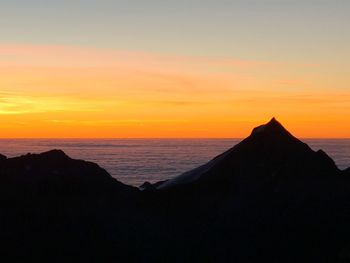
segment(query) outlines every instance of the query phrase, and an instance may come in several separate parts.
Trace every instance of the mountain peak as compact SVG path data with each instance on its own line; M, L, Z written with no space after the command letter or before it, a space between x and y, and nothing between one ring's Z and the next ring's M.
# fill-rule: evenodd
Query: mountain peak
M274 116L268 123L261 125L253 129L251 136L257 136L261 134L275 136L282 136L293 137L293 135L288 132L279 121L278 122Z
M268 123L269 124L280 124L276 119L274 116Z
M248 189L251 191L271 180L278 174L285 174L288 178L292 173L301 174L307 176L308 172L315 169L317 173L320 171L326 171L331 174L339 171L332 159L323 151L315 152L306 144L301 141L288 132L276 118L272 118L270 121L253 129L251 135L230 149L219 155L207 163L162 183L157 186L157 189L162 190L183 185L189 185L194 184L199 187L203 187L203 191L216 192L211 187L214 185L221 189L227 189L231 192L231 187L243 192L247 190L240 190L241 189Z

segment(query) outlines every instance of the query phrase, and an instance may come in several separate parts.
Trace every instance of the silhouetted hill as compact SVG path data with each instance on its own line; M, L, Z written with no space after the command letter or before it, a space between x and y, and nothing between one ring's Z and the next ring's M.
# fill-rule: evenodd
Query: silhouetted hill
M112 178L106 171L94 163L72 159L59 149L39 154L29 154L14 158L0 158L0 223L2 250L2 258L9 255L12 262L21 262L36 259L40 261L60 262L74 258L93 259L94 255L98 255L109 245L108 238L110 231L120 232L120 236L124 236L123 240L127 240L129 222L133 220L129 218L125 219L122 215L127 211L130 215L134 209L136 197L140 191L136 188L125 185ZM108 226L115 220L117 226L113 227ZM97 249L90 252L85 251L93 248ZM119 226L120 222L126 222Z
M154 184L144 183L143 191L123 184L114 179L103 169L94 163L71 159L63 151L55 150L40 154L30 154L15 158L0 157L0 224L3 258L10 255L11 261L30 260L56 262L68 261L83 262L103 262L107 261L124 262L350 262L350 169L340 171L330 157L321 150L316 152L292 135L277 121L273 120L254 129L249 137L206 164L172 179Z
M88 190L95 190L100 187L109 187L116 191L129 191L136 190L136 188L122 184L109 175L106 171L94 163L81 160L75 160L70 158L62 150L53 150L39 154L28 154L23 156L12 158L0 158L1 163L0 178L1 185L13 183L24 186L27 184L30 186L42 184L44 186L53 185L56 187L62 186L67 187L91 187L93 188ZM67 188L60 190L68 190Z
M333 160L322 150L315 152L310 147L294 137L277 120L273 119L271 121L254 129L250 136L237 145L202 166L167 181L157 186L161 193L164 204L177 210L176 221L190 226L195 237L205 233L211 238L201 240L201 246L206 248L208 258L221 261L232 260L247 262L265 260L271 262L311 262L334 262L340 246L337 242L344 239L350 229L344 222L350 218L350 210L346 210L350 203L350 180L336 166ZM238 249L229 252L228 244ZM210 222L212 229L208 228L204 222ZM192 224L189 223L191 215L194 215ZM229 254L221 254L222 248ZM184 218L180 217L184 212ZM339 225L340 220L344 223Z
M211 161L193 170L160 184L157 188L161 190L179 188L183 186L187 188L192 187L199 188L206 192L206 194L216 192L221 195L225 193L232 194L254 192L259 188L276 180L306 180L310 177L316 177L322 174L338 174L339 171L334 162L326 153L322 151L314 152L310 147L293 136L277 121L273 118L271 121L254 129L249 137L224 153L216 157Z

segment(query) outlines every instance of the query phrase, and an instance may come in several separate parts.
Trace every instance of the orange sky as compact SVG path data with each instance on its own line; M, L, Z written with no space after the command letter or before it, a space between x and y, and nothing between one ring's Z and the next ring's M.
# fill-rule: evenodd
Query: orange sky
M350 137L350 94L348 87L350 76L338 65L315 63L300 63L273 61L254 61L215 57L186 56L135 52L122 52L110 49L89 48L76 46L0 44L0 116L1 124L0 137L34 137L38 138L75 137L111 137L115 138L148 137L243 137L248 135L253 127L265 122L274 116L298 137Z

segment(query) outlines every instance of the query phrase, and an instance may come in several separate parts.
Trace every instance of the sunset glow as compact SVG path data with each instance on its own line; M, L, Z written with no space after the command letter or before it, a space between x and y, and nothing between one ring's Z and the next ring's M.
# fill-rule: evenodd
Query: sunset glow
M53 41L21 40L3 36L0 40L0 116L1 124L0 137L34 137L39 138L76 137L128 137L242 137L247 135L252 127L275 116L299 137L350 137L350 84L349 63L343 49L331 50L320 54L321 42L308 52L304 50L296 56L288 52L282 53L273 47L264 49L267 40L262 39L252 50L266 52L266 57L247 53L237 42L231 44L233 53L218 46L216 52L190 52L183 50L158 50L145 47L148 42L146 36L143 49L134 46L136 41L128 48L120 45L115 47L74 42L57 44ZM318 43L316 36L313 44ZM49 30L43 29L50 36ZM259 31L254 30L257 37Z
M0 77L1 97L0 111L2 122L1 137L241 137L247 135L251 127L275 115L285 123L301 137L349 137L350 93L340 88L347 79L334 79L333 83L327 83L322 73L328 65L298 65L278 62L256 61L243 61L232 59L201 57L183 57L167 55L136 53L78 47L54 46L0 45L0 53L3 58L0 63L1 73ZM303 74L303 70L312 71L310 75Z

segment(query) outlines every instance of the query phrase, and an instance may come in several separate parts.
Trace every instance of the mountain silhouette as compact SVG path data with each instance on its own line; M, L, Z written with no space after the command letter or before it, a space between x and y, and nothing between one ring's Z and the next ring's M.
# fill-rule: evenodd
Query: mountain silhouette
M128 192L136 191L138 189L123 184L112 177L103 169L94 163L81 160L76 160L72 159L60 150L53 150L39 154L28 154L23 156L12 158L8 158L4 157L0 158L1 171L0 172L0 188L6 185L7 189L11 184L18 188L19 184L23 188L35 186L43 191L47 188L47 191L63 191L76 190L89 192L99 190L103 192L108 188L115 193Z
M163 206L175 209L175 221L183 223L182 227L193 234L193 240L204 233L211 238L201 240L200 246L206 248L207 257L215 261L225 262L230 260L238 262L336 262L338 250L343 246L336 242L345 241L344 235L350 228L344 224L345 218L349 219L350 213L346 208L350 203L350 181L346 171L340 171L330 157L322 150L314 151L306 144L296 138L283 127L274 117L267 123L255 128L249 136L237 145L205 164L170 180L155 185L162 196ZM232 246L238 249L221 255L218 251L229 251ZM191 224L191 230L185 227ZM333 244L330 240L337 241Z
M253 129L251 135L235 146L224 153L216 157L211 161L193 170L160 184L157 188L161 190L178 187L191 184L204 187L210 186L211 190L219 190L220 192L224 189L232 193L242 188L243 191L255 191L256 187L282 176L286 177L291 176L306 176L318 173L338 173L339 171L334 162L327 154L322 151L314 152L310 147L293 136L274 118L266 124L260 126Z
M124 184L111 177L106 171L94 163L72 159L59 149L39 154L29 154L14 158L0 155L0 225L3 257L16 261L31 260L57 262L67 261L84 262L118 261L129 262L350 262L350 168L343 171L339 170L332 159L322 150L314 151L306 144L296 138L274 118L267 123L255 128L249 136L230 149L201 166L169 180L152 184L146 183L139 189Z

